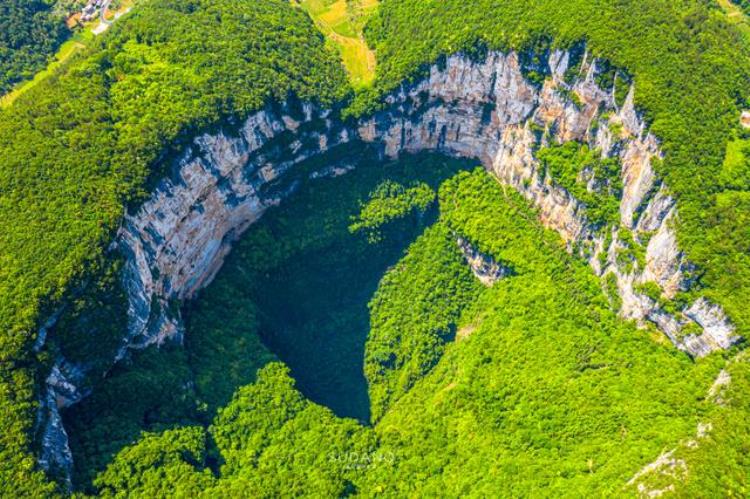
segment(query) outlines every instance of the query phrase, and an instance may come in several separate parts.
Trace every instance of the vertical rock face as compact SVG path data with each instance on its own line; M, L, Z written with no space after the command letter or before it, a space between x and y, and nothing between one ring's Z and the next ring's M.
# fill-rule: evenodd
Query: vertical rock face
M199 136L177 162L175 177L164 180L146 203L135 214L127 216L118 240L127 261L124 280L129 296L129 328L121 355L129 348L138 348L182 336L182 328L178 313L169 302L190 298L216 275L235 240L271 206L277 204L295 189L293 166L350 139L348 130L328 119L328 113L303 103L298 110L287 105L276 110L267 108L249 117L235 133L221 132Z
M722 309L718 306L709 302L705 298L701 298L685 311L685 315L691 319L701 327L704 332L701 336L703 340L700 346L704 351L708 350L727 349L731 347L738 339L734 333L734 329L729 322Z
M55 390L47 389L37 414L37 426L40 430L41 434L39 438L42 450L38 462L40 467L49 473L63 478L67 490L72 487L71 479L73 467L73 459L69 444L67 433L63 425L55 397Z
M314 178L345 173L349 167L332 166L309 173L294 167L303 161L354 139L375 145L386 155L394 158L403 152L433 151L459 157L476 158L499 180L517 190L537 207L542 224L559 232L571 250L587 258L595 272L602 277L613 275L622 301L621 316L658 326L679 348L697 357L732 345L738 338L721 308L702 298L677 313L664 311L663 303L690 286L684 270L690 269L678 247L673 225L678 215L667 186L659 185L651 162L661 157L658 144L635 111L633 87L620 108L613 93L596 85L597 63L585 56L577 68L569 67L572 56L556 50L537 71L549 75L541 86L527 80L517 54L490 53L480 62L457 54L430 68L428 76L385 97L385 109L350 126L335 119L331 113L306 103L269 106L236 125L195 138L178 159L165 166L173 171L136 212L127 215L116 242L126 260L123 283L128 295L129 321L116 362L130 350L181 338L183 330L177 302L190 298L213 279L235 240L270 207L292 194L302 177ZM621 163L622 190L619 227L595 227L587 217L586 206L541 169L535 153L541 146L577 140ZM85 375L83 366L70 366L61 358L49 380L41 402L42 464L64 470L70 468L70 455L58 411L86 394L76 387ZM464 253L475 274L491 283L506 270L485 259L465 243ZM639 291L645 283L655 283L662 296L649 296ZM641 252L642 259L627 255Z
M650 322L667 334L677 347L697 357L731 345L738 340L733 327L719 307L702 298L677 314L665 312L661 303L690 287L684 271L689 267L678 247L673 225L677 217L676 205L665 186L658 183L652 162L662 157L656 138L649 133L635 110L633 86L619 109L613 93L602 89L596 83L597 63L585 56L578 68L569 68L570 54L556 50L550 56L546 70L549 76L539 88L525 79L518 54L492 53L481 63L460 55L449 56L444 65L431 67L429 76L417 84L402 88L386 99L389 108L359 123L359 134L365 141L382 142L385 154L396 157L400 152L438 151L454 156L476 158L502 182L515 188L538 208L541 222L561 235L571 249L586 257L598 275L614 274L622 301L621 316L642 322ZM576 140L598 151L605 157L617 158L621 166L620 226L604 229L594 227L587 217L586 206L559 185L540 166L534 154L539 147ZM639 291L646 282L656 284L661 293L659 301ZM564 76L572 71L577 75L569 84ZM643 258L627 257L628 253L643 253Z

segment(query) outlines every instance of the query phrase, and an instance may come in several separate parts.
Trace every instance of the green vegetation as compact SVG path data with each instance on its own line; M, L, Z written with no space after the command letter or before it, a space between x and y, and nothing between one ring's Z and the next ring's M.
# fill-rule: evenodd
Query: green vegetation
M370 305L371 311L370 327L365 360L365 372L368 380L373 420L378 421L383 417L387 409L407 392L436 365L443 353L446 343L456 336L457 323L463 309L476 298L481 286L471 273L456 245L455 236L443 225L429 229L409 250L408 255L384 277Z
M177 344L160 350L154 348L136 354L129 362L120 364L102 380L97 383L91 396L64 414L64 421L70 432L70 444L75 457L74 481L80 486L86 486L110 461L112 456L125 446L138 439L142 431L159 431L200 422L203 415L196 400L195 389L189 382L192 374L186 351Z
M72 33L63 44L59 46L54 56L50 56L49 61L45 68L36 72L33 79L27 79L14 86L13 90L0 97L0 107L7 107L14 103L19 97L62 69L68 61L78 52L87 48L93 42L95 37L105 32L109 26L101 24L98 17L90 22L82 25L80 21L80 9L86 4L88 0L57 0L54 4L55 17L62 23L65 16L75 13L75 15L68 17L67 24ZM109 5L107 12L109 18L114 18L113 12L117 14L123 14L134 6L137 0L114 0Z
M604 278L604 287L605 293L608 299L613 310L617 311L621 309L622 305L622 299L620 296L619 290L617 282L617 276L613 272L609 272Z
M447 347L439 363L388 411L376 427L382 446L395 454L395 466L389 469L376 468L364 478L367 485L383 484L389 494L459 496L467 493L498 496L523 495L533 489L549 496L615 494L635 471L681 435L693 433L695 415L704 409L694 401L702 399L717 366L714 362L695 365L668 346L656 345L646 334L615 318L596 280L585 265L560 249L558 235L540 228L526 202L514 193L505 193L482 171L459 175L443 185L440 192L441 220L452 230L464 235L496 258L514 265L517 274L483 290L458 321L459 331L472 324L471 336ZM390 298L408 307L415 297L394 292Z
M555 46L570 47L584 39L590 52L629 72L636 86L636 104L643 111L653 133L660 139L665 156L658 171L677 199L680 217L677 239L689 258L702 270L697 285L710 299L720 303L743 332L750 327L750 311L741 298L750 294L750 256L742 243L731 245L719 235L731 234L742 211L744 194L725 184L720 174L727 144L738 127L740 109L748 105L747 81L750 77L750 44L717 4L690 0L667 1L657 0L615 2L580 0L565 1L484 0L468 3L458 0L392 0L383 4L364 30L369 44L378 53L378 74L373 89L361 93L350 111L357 114L383 106L380 96L398 87L404 79L413 79L423 73L427 63L437 61L443 54L474 49L478 44L485 48L526 50L545 37L551 37Z
M723 163L723 167L720 173L721 181L726 185L728 190L746 191L750 190L750 140L746 138L738 138L731 141L727 144L726 156Z
M620 243L616 255L618 266L628 272L632 271L635 265L640 269L644 269L646 265L646 252L645 247L636 241L631 231L625 227L620 226L618 232L618 236Z
M727 0L731 3L738 6L745 14L750 14L750 1L746 0Z
M750 465L746 434L750 433L748 414L750 410L750 364L746 355L741 354L728 365L727 370L733 383L721 393L719 403L711 408L714 413L709 415L713 427L710 441L697 449L692 449L692 455L685 456L694 466L695 471L684 486L680 486L678 490L686 495L696 495L705 490L716 490L735 491L739 494L747 493Z
M183 310L187 332L183 347L167 346L138 353L126 364L118 366L93 388L94 394L65 413L76 465L76 484L90 484L120 450L128 446L144 431L153 433L186 425L209 425L219 409L227 405L238 388L256 381L258 369L281 358L297 380L297 395L330 407L335 414L368 422L371 412L363 366L365 345L371 321L367 306L383 274L401 258L407 246L435 217L402 217L381 227L378 243L371 242L366 235L349 231L350 220L368 200L387 192L406 192L401 185L413 185L423 197L424 208L433 202L438 184L464 166L462 162L427 156L412 157L397 164L381 164L363 148L357 148L364 157L354 172L334 179L308 181L301 191L281 207L270 210L237 244L213 284ZM329 166L330 156L300 165L300 170L311 171ZM453 265L473 279L460 260ZM414 313L409 320L417 324L420 318ZM443 293L450 298L450 286Z
M658 303L661 301L662 290L658 284L653 281L647 281L647 282L634 286L634 291L648 297L649 298Z
M7 107L17 100L21 95L48 78L54 75L56 71L61 70L69 59L92 43L95 35L90 28L84 28L75 32L63 43L59 47L57 51L45 68L35 73L32 79L16 85L14 89L0 98L0 107Z
M641 466L694 434L698 421L711 421L715 430L704 444L684 452L694 471L677 490L686 495L716 491L747 496L748 370L745 360L728 365L734 380L723 406L704 397L724 360L720 354L696 362L616 317L611 308L618 298L608 277L603 289L586 264L565 253L558 235L542 229L521 196L501 190L484 172L462 173L437 187L456 167L448 161L432 175L408 170L392 177L372 173L304 186L308 196L278 211L244 237L216 282L183 310L189 329L184 346L139 352L97 381L93 396L64 414L77 460L76 478L85 490L106 495L352 495L616 495ZM116 261L105 250L121 220L123 208L143 199L149 182L163 176L154 165L181 149L194 133L290 96L334 106L349 104L350 89L338 59L342 57L360 91L346 112L356 116L383 107L382 97L446 54L464 50L479 58L487 49L520 49L525 72L538 84L546 77L539 54L548 46L586 48L611 62L598 81L614 88L619 103L632 74L637 102L666 155L655 167L679 202L679 245L697 266L695 289L724 307L745 337L750 323L750 164L738 113L749 105L750 49L743 25L713 3L696 0L537 0L389 0L383 4L305 0L301 3L330 41L316 31L309 17L285 0L150 0L101 39L74 54L0 114L0 496L46 496L60 489L35 467L33 438L36 397L58 347L70 356L112 352L123 306ZM574 144L539 151L552 179L581 196L593 220L603 223L614 217L608 194L617 197L614 165L597 159L595 152ZM28 5L52 12L37 2L13 2L13 21L0 35L0 71L11 83L40 69L61 41L60 35L18 22ZM515 269L515 275L484 289L472 276L454 243L457 235ZM37 327L65 301L68 305L49 348L33 352ZM590 194L580 179L585 167L604 183ZM643 260L641 246L620 255L631 263ZM323 208L310 211L317 188L325 194ZM429 193L438 192L438 209L424 211ZM388 178L404 187L380 192L376 187ZM369 86L375 51L378 56L377 78ZM371 428L336 414L373 422ZM373 227L380 237L367 241Z
M148 434L136 443L123 450L109 467L96 479L96 486L104 497L125 496L152 497L182 495L206 497L231 496L274 497L285 496L340 497L354 492L353 481L376 447L375 436L352 420L336 418L331 412L306 400L294 387L287 368L279 363L273 363L259 371L257 383L239 389L229 406L222 409L207 432L202 427L189 427L160 434ZM220 477L216 480L208 467L212 462L212 455L221 456Z
M540 149L536 154L541 166L553 181L565 189L585 206L587 216L593 225L602 228L615 224L619 226L619 205L623 183L620 178L621 166L618 160L613 158L602 159L600 152L574 142L569 142L564 144ZM593 187L589 191L589 183Z
M429 215L407 217L409 205L399 207L408 210L396 213L387 201L404 201L403 197L383 198L386 193L408 194L423 212L435 197L434 191L442 180L460 168L460 162L425 156L394 164L381 164L370 156L362 160L356 171L335 179L310 183L287 205L267 215L245 235L228 259L216 282L196 304L202 312L196 314L188 308L189 330L196 319L211 327L202 316L221 303L243 304L251 300L258 325L257 329L267 346L291 368L299 389L313 401L330 407L337 415L351 417L367 422L370 418L370 406L363 369L365 342L371 326L367 306L384 272L398 261L407 245L432 221ZM376 240L371 233L350 232L350 221L363 207L381 223ZM203 361L206 366L224 364L220 356ZM315 160L306 168L325 166L327 159ZM216 332L217 337L233 336L229 329L228 334ZM403 189L402 185L418 185L412 189ZM244 379L238 379L233 386L241 385ZM372 203L373 198L387 203ZM234 307L225 311L234 315Z
M747 15L748 9L746 0L717 0L717 2L721 8L725 11L727 20L737 27L738 31L742 33L749 42L750 40L750 22ZM741 8L740 3L744 4L746 6Z
M69 34L62 17L53 10L54 0L4 0L0 6L0 96L6 93L18 82L30 78L38 71L45 67L49 58Z
M352 217L352 223L348 229L354 233L361 231L366 232L369 242L377 242L382 239L381 229L387 224L395 220L401 219L411 214L419 218L423 217L435 200L436 194L428 185L421 183L409 188L392 181L386 181L376 187L367 202L363 204L360 212L356 217Z
M349 74L351 82L356 88L363 88L371 84L375 77L376 61L375 53L369 48L363 36L362 32L366 22L377 8L379 0L290 0L295 4L305 10L315 22L316 26L324 33L334 47L339 51L341 59Z
M151 398L150 391L160 392L161 403L145 414L152 423L175 411L166 431L157 423L135 441L126 441L104 470L100 464L91 490L107 495L157 496L167 490L211 497L237 494L334 496L360 494L459 496L463 494L520 495L530 490L569 495L618 494L634 472L668 448L693 435L698 421L715 421L717 432L693 460L705 473L695 481L711 484L725 465L732 473L721 481L724 490L738 492L744 484L744 454L724 448L741 449L740 436L720 420L728 414L739 429L745 426L747 383L738 384L730 406L717 406L705 396L724 359L715 356L697 364L671 346L654 343L648 333L617 319L588 265L563 251L558 235L542 228L525 200L515 193L505 193L483 170L457 173L439 187L440 216L410 247L399 263L387 270L369 305L370 334L364 354L375 426L363 426L309 401L300 389L309 374L271 361L271 355L246 359L241 371L210 358L197 370L193 389L190 374L173 363L173 351L159 352L161 375L135 365L122 371L162 382L160 386L130 379L130 387L145 387L146 393L118 384L125 397ZM437 159L415 159L400 165L367 165L345 177L309 183L296 199L270 213L247 233L214 283L188 309L187 355L196 363L195 340L203 342L202 352L231 352L231 345L252 345L261 353L262 320L251 319L237 330L225 323L226 314L262 318L277 299L289 314L312 318L310 310L323 305L330 325L342 324L335 318L364 305L362 301L341 302L320 300L321 287L311 287L305 295L294 288L310 282L315 272L333 288L351 283L331 274L327 261L367 274L355 252L341 259L330 252L361 243L398 256L404 243L389 236L375 245L347 231L349 217L385 178L402 184L417 176L434 188L446 171ZM517 270L488 289L479 285L457 251L456 233ZM183 406L186 392L208 394L215 385L225 396L232 382L238 387L232 397L212 400L220 409L200 409L204 395L187 395L193 405ZM296 330L296 338L325 370L325 346L315 346L305 330ZM302 268L297 259L310 267L297 284L281 269L292 264L295 277ZM409 239L422 229L406 220L400 231ZM273 280L285 281L290 298L267 286ZM102 400L98 409L88 408L87 413L104 419ZM347 335L329 330L344 349ZM283 357L290 344L272 347ZM103 432L98 441L108 444L113 440ZM119 399L120 410L127 412L128 403ZM213 312L220 302L229 307Z

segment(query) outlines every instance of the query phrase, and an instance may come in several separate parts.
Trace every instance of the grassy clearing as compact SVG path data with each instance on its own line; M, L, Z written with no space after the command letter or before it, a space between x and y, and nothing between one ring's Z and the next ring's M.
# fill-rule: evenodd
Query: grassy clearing
M6 107L13 103L18 97L41 82L51 75L77 52L82 49L87 47L89 42L95 37L88 28L84 31L77 33L62 45L55 56L54 61L50 62L47 68L37 73L33 79L23 83L18 86L12 91L0 97L0 107Z
M316 25L337 48L349 75L352 83L356 87L368 86L374 79L376 64L375 54L367 45L362 35L362 29L367 19L378 6L378 0L293 0L293 3L306 11L314 21Z

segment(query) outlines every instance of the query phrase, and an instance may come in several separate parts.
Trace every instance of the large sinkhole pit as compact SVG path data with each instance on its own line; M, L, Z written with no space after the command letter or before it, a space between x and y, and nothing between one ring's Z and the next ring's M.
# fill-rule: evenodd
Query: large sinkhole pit
M627 413L639 441L628 447L639 454L621 462L640 462L694 429L689 401L704 400L710 368L692 376L693 363L616 316L653 319L680 349L702 355L732 336L723 314L697 300L698 315L710 312L721 326L684 337L673 335L678 314L697 316L694 308L666 316L657 301L638 298L635 278L679 284L683 262L670 221L676 212L674 201L656 178L650 161L661 156L658 144L635 112L633 86L619 109L614 95L596 86L596 63L581 63L578 80L566 81L568 53L550 54L552 77L540 87L527 82L516 55L494 54L481 63L458 55L431 69L429 78L396 95L389 108L351 127L302 102L269 107L224 131L200 136L175 162L175 176L164 180L120 232L128 322L123 357L102 377L74 386L84 399L63 410L65 431L49 432L71 442L76 487L95 492L92 480L139 441L151 445L141 434L190 427L204 433L207 449L200 463L218 476L240 447L250 457L268 446L268 460L280 449L306 449L289 444L293 428L328 427L373 438L384 427L427 434L410 416L423 410L445 412L438 418L424 412L422 422L453 421L453 408L473 406L477 429L495 428L509 450L522 448L513 440L523 426L539 430L535 406L557 412L552 439L592 427L604 442L623 427L620 416ZM640 422L652 420L652 410L668 403L672 415L675 391L681 391L679 416L668 422L670 432L657 441ZM460 162L441 156L408 156L421 150L474 159ZM540 469L556 469L559 453L550 462L534 457ZM631 396L621 397L621 386L634 386ZM416 450L425 439L414 437L408 445ZM489 171L459 172L481 164ZM603 401L592 410L585 409L591 400ZM569 442L554 442L553 448L569 448ZM61 357L58 369L72 372ZM504 417L519 407L518 419Z
M435 192L441 181L468 164L434 156L409 157L397 163L384 163L371 153L365 153L352 172L333 178L307 181L289 201L270 211L244 235L236 245L213 284L185 308L188 344L205 341L205 333L237 336L233 322L210 311L217 302L230 304L227 313L248 317L250 324L239 324L249 334L258 334L267 349L289 366L300 391L313 401L331 408L338 416L355 418L364 423L370 420L368 389L363 370L364 351L369 329L368 305L386 271L399 261L408 245L436 218ZM408 194L416 186L429 187L431 202L387 221L379 220L383 227L357 227L357 220L373 193L401 189ZM343 163L334 168L333 175L341 174L355 164ZM391 209L374 207L376 212Z
M514 470L533 448L536 470L554 469L564 445L572 451L567 463L616 463L609 474L622 482L666 447L695 432L695 414L718 371L719 363L696 363L617 317L587 262L567 252L557 233L543 229L523 197L501 185L472 161L459 161L436 155L402 155L398 162L385 161L369 147L348 145L298 165L294 179L282 179L294 193L270 209L237 240L214 280L189 301L170 303L185 321L184 340L133 351L98 383L91 396L63 412L75 463L73 482L79 491L96 492L97 479L135 452L160 459L157 442L172 445L173 430L198 433L206 448L198 460L187 458L198 473L229 479L238 460L266 463L308 462L337 473L340 462L330 455L410 451L440 460L445 448L425 449L425 436L446 420L442 435L462 441L486 460L501 453ZM355 473L399 473L406 461L397 460L382 469L355 469ZM493 430L497 444L475 445ZM470 431L454 433L455 421L468 422ZM411 417L423 410L429 411L423 423ZM586 445L570 445L570 438L586 441ZM655 438L654 421L663 429Z
M300 165L292 197L270 210L238 240L213 282L192 300L173 306L180 307L186 328L183 346L168 343L136 352L113 369L90 396L64 413L75 464L75 482L84 486L109 463L113 455L139 437L141 431L154 431L194 424L210 425L218 410L227 405L238 388L255 382L258 370L275 360L287 364L298 390L311 401L331 409L336 416L355 419L365 426L371 422L371 405L364 367L366 344L370 330L370 303L383 277L403 258L407 249L438 217L437 191L442 182L477 163L428 154L405 155L398 161L383 160L374 150L364 146L348 146ZM393 205L387 201L419 194L418 202Z

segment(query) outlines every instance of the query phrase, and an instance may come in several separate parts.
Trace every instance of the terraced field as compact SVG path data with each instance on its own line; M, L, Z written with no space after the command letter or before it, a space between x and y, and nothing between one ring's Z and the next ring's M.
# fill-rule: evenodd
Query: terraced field
M365 86L371 83L374 78L376 65L375 53L369 48L362 34L362 30L366 21L378 6L378 0L293 0L294 3L306 11L329 40L337 46L344 64L355 87Z

